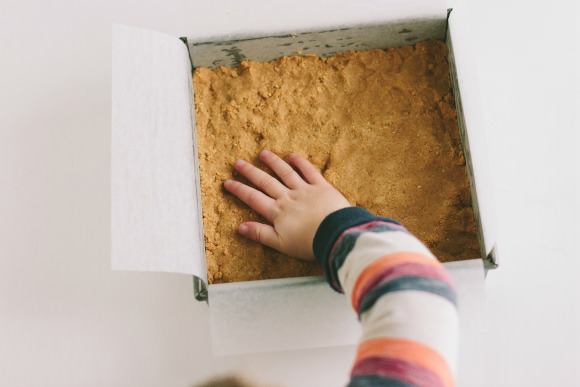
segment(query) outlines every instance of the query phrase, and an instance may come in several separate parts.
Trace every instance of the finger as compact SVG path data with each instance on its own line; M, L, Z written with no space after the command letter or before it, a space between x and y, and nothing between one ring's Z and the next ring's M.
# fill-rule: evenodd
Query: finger
M271 222L275 206L275 200L269 197L263 193L253 188L234 180L226 180L224 183L224 188L242 201L267 220Z
M270 196L276 199L288 192L288 189L279 180L251 164L242 160L235 161L234 167L239 173L245 177L252 183Z
M269 225L264 224L257 222L244 222L239 226L238 231L241 235L249 239L270 247L279 251L280 243L278 235L273 227Z
M267 165L271 168L287 187L292 188L296 188L305 183L304 181L300 176L293 168L278 156L272 152L267 150L263 150L260 154L260 159Z
M326 182L326 181L318 169L309 161L305 158L297 154L290 154L289 159L290 163L297 168L302 174L308 183L313 184Z

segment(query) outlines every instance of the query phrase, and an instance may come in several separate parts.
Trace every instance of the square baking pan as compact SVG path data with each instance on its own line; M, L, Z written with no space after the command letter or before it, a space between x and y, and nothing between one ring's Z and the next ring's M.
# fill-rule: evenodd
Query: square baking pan
M114 269L183 272L193 276L194 297L209 304L214 354L229 354L354 344L359 334L358 323L343 296L334 293L320 277L290 278L208 285L205 265L202 211L195 131L195 113L192 86L192 70L197 67L236 66L243 60L268 61L284 56L302 54L331 55L343 51L381 49L411 44L430 39L439 39L447 42L449 67L463 149L471 185L472 202L481 250L480 256L468 261L445 264L451 272L469 267L484 273L498 266L494 207L486 151L485 132L479 109L476 68L468 37L469 28L455 10L444 10L435 14L422 14L419 9L414 16L402 19L389 17L352 25L324 26L318 29L230 35L208 39L192 36L178 38L150 31L115 25L113 32L113 91L111 168L112 232L112 265ZM313 338L304 332L320 332Z

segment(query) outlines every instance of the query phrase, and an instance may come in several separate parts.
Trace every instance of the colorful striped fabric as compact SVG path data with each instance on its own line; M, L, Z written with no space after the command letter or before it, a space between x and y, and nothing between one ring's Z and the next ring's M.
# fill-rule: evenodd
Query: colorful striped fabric
M457 298L452 281L447 272L426 247L400 224L392 219L373 216L362 208L353 207L340 210L328 216L319 227L314 240L314 251L318 262L322 265L328 282L335 290L346 293L361 322L363 331L351 375L350 387L371 386L416 386L447 387L454 386L454 373L458 337Z

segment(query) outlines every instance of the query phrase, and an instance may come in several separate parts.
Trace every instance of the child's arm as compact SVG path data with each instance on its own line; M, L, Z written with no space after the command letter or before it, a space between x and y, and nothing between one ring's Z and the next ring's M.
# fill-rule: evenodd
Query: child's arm
M402 226L391 219L376 217L361 208L351 207L347 200L325 180L316 168L305 159L296 155L290 156L289 161L303 176L272 152L263 151L259 158L280 177L281 182L248 163L237 161L234 167L260 190L231 180L225 182L225 188L263 216L270 224L247 222L240 225L239 231L242 235L293 256L304 259L316 259L323 266L327 280L335 290L345 292L361 321L363 332L352 371L350 386L452 386L457 344L457 331L456 296L448 274L427 248Z
M445 270L424 245L397 222L387 218L375 217L363 209L352 207L334 212L325 218L315 236L314 249L318 261L323 264L328 281L338 291L344 291L361 320L363 332L351 374L351 386L453 386L453 368L456 362L457 331L456 295L450 279Z

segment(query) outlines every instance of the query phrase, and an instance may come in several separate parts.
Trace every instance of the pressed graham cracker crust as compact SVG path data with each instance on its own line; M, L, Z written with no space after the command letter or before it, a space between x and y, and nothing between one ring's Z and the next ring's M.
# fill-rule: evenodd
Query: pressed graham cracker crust
M209 283L215 283L315 275L322 274L316 264L293 259L236 235L237 226L244 220L260 219L251 210L223 190L223 180L232 177L232 165L238 158L258 163L257 154L263 149L269 149L283 156L293 152L305 155L321 169L326 179L339 189L352 204L368 208L371 212L399 220L425 243L442 262L480 257L480 253L471 200L470 188L456 116L448 69L446 44L441 41L427 41L416 45L380 50L340 53L331 57L301 56L284 57L267 63L246 61L236 68L196 68L194 75L196 118L206 255Z

